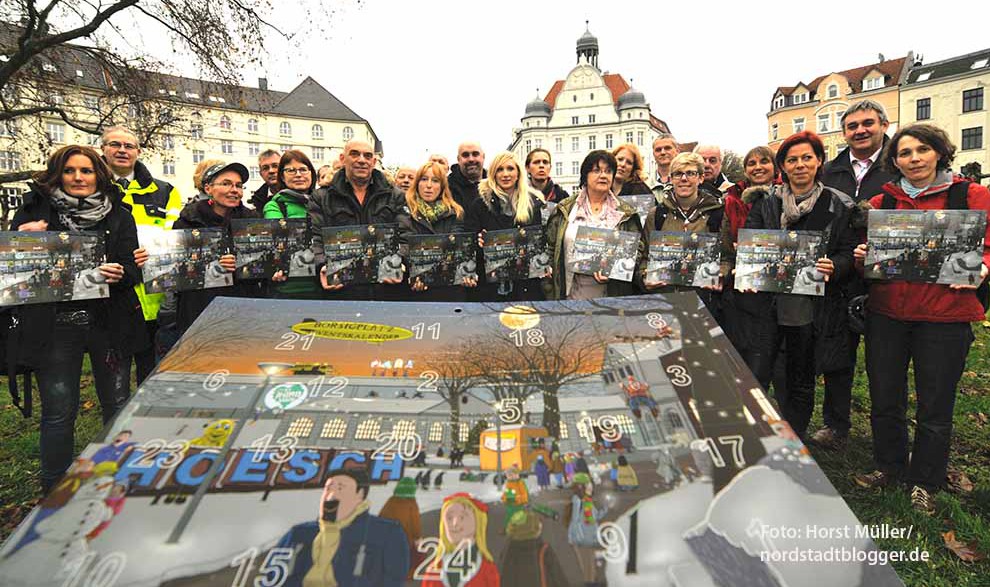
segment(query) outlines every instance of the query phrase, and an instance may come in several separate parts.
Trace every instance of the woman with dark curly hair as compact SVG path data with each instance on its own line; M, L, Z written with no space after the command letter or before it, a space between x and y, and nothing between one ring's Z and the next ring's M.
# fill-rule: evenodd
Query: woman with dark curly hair
M867 370L871 400L871 421L876 471L855 477L862 487L880 487L903 481L911 490L911 501L916 510L928 514L934 513L933 493L945 484L951 438L956 390L973 337L970 322L985 320L985 310L974 292L980 284L948 285L902 281L870 282L865 333ZM970 209L990 211L990 190L953 174L950 167L956 150L943 130L928 124L916 124L899 129L882 152L881 162L897 178L883 186L882 193L871 198L870 205L878 209L919 210ZM907 364L913 363L917 405L914 445L910 447L907 418ZM990 262L990 226L984 237L980 282L986 279ZM857 246L855 256L860 270L867 251L866 243Z

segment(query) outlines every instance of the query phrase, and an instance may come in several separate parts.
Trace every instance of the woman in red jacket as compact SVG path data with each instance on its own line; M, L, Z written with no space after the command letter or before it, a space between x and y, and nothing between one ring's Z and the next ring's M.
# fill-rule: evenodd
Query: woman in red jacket
M855 477L862 487L879 487L902 481L911 488L912 506L927 515L934 512L933 492L944 486L950 446L955 393L973 337L970 322L983 320L986 313L974 293L977 285L946 285L900 281L870 283L866 329L866 363L872 403L871 416L876 471ZM885 149L880 160L898 179L883 185L883 193L870 199L871 207L908 210L947 210L951 191L964 187L951 187L964 181L949 170L955 150L945 132L928 124L916 124L898 130ZM913 362L917 398L916 429L913 447L908 445L907 406L907 363ZM990 193L985 186L970 182L964 196L969 209L990 211ZM981 280L986 278L990 261L990 228L985 234ZM854 252L859 265L865 259L867 244L860 244Z

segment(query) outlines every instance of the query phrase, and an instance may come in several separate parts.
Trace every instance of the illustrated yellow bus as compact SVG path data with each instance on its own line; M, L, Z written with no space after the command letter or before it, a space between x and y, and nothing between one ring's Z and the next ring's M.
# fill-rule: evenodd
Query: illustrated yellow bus
M479 448L480 464L481 469L487 471L496 471L498 467L498 455L501 451L501 467L503 471L514 465L518 466L521 470L530 470L537 457L542 455L548 464L550 460L549 452L552 440L545 427L522 424L502 426L500 432L494 426L483 431L480 436Z

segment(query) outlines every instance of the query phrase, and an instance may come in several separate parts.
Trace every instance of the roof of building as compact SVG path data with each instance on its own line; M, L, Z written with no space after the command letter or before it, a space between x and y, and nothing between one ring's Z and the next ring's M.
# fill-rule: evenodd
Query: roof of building
M632 87L620 74L604 73L602 77L612 96L613 103L618 107L620 98ZM556 103L556 99L563 90L565 80L557 80L545 96L544 101L549 105L552 110ZM653 126L665 131L669 133L669 128L665 122L655 116L651 112L650 121Z
M907 76L906 84L921 83L971 73L976 74L990 72L990 48L933 63L913 66Z
M848 80L852 93L858 93L862 91L863 81L868 74L875 69L880 71L884 76L884 87L895 86L900 83L900 75L909 56L883 61L842 71L825 74L817 77L809 83L798 82L793 86L779 86L775 92L789 97L794 90L803 85L809 89L813 96L818 92L818 87L823 80L834 73L841 75Z
M620 110L631 108L647 108L648 105L644 94L634 88L630 87L619 99L617 103L617 108Z

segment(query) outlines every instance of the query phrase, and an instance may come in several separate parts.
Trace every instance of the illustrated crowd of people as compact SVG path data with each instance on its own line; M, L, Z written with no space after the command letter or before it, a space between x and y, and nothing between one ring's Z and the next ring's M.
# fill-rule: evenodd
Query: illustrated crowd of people
M782 414L802 440L831 448L841 447L849 436L852 388L859 340L865 339L875 470L855 476L861 487L906 486L917 510L934 512L934 493L945 486L955 395L973 337L970 322L984 320L985 312L974 284L950 286L906 281L875 282L863 279L867 209L940 210L961 199L969 209L990 211L988 188L951 172L955 147L942 129L925 123L905 126L888 138L888 117L879 103L867 99L850 106L841 118L847 148L828 162L822 140L809 130L787 137L776 150L756 145L742 157L744 179L732 184L722 172L722 150L712 144L683 153L674 135L660 134L651 146L658 174L645 178L642 155L634 143L588 153L580 166L579 193L569 194L550 178L552 153L535 148L521 161L511 152L497 153L485 168L486 153L476 141L459 144L453 166L440 154L388 177L380 168L374 146L358 139L346 143L337 166L316 169L305 153L295 150L262 152L257 160L264 184L252 194L244 194L249 172L245 164L207 158L193 177L198 192L185 204L175 186L153 176L140 160L142 149L136 134L122 126L105 129L99 150L77 144L58 148L38 175L11 221L13 231L102 230L107 236L107 260L98 270L110 285L109 298L4 308L6 365L34 370L41 396L41 483L47 493L73 462L73 428L80 404L80 378L84 355L89 355L104 421L108 422L128 398L132 363L139 383L216 296L324 300L479 301L577 300L691 289L644 278L651 231L718 233L721 245L721 276L717 285L696 291L765 390L772 386ZM308 218L316 235L324 227L398 223L400 236L467 232L482 242L486 231L527 227L544 230L551 263L544 276L499 283L467 279L459 286L410 286L407 276L359 285L328 282L320 239L313 239L316 277L288 277L281 271L264 280L235 280L230 287L152 294L143 291L141 267L149 259L137 231L229 226L233 218ZM740 228L826 232L827 250L814 266L827 283L821 296L735 290L733 272L735 246ZM581 225L640 234L635 278L628 282L571 271L568 261ZM409 373L413 362L386 358L370 365L372 374L395 377ZM908 364L912 362L918 405L913 443L908 440ZM817 376L824 375L823 429L810 431ZM620 196L652 193L655 205L644 220ZM850 300L868 292L862 334L849 321ZM635 382L626 383L636 411L654 409ZM576 488L577 518L598 515ZM484 508L466 498L444 506L478 514ZM235 272L236 258L227 251L218 260L224 271ZM984 240L982 279L990 266L990 234ZM490 560L481 543L469 555ZM776 363L782 363L784 377L774 377ZM458 525L452 535L472 534Z

